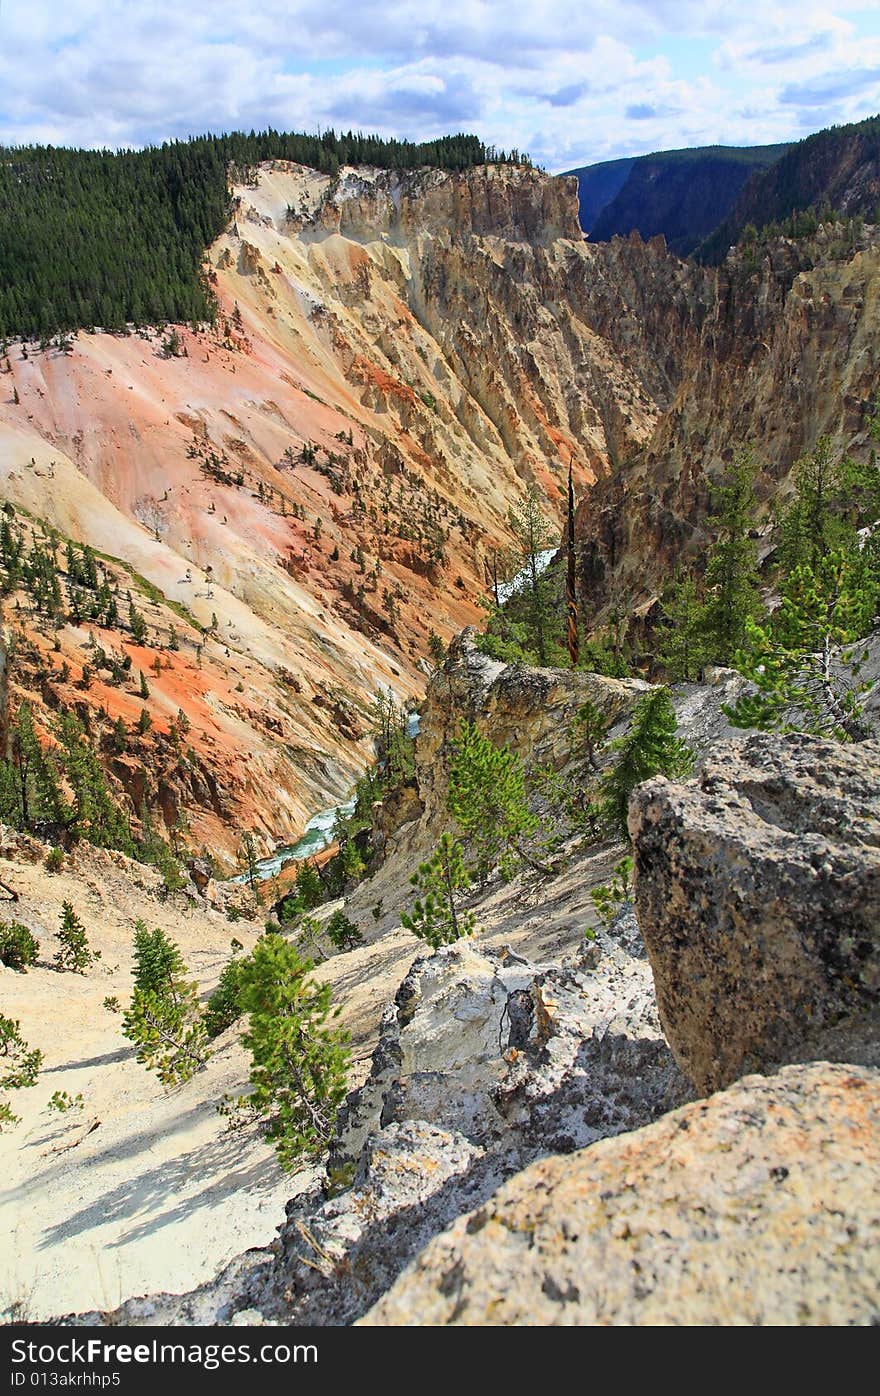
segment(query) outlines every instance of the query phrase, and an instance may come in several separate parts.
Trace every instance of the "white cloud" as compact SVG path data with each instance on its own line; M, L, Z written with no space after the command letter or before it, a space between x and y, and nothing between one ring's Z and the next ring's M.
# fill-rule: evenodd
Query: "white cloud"
M865 35L873 11L860 0L842 0L829 10L780 0L761 11L737 12L724 0L547 0L376 0L369 6L330 0L264 0L250 10L237 0L138 0L70 0L62 7L45 0L9 7L0 10L0 141L101 145L140 144L199 131L266 126L312 130L332 124L424 139L447 130L469 129L498 144L519 146L552 168L649 149L716 141L756 143L800 135L817 116L851 120L879 105L880 32Z

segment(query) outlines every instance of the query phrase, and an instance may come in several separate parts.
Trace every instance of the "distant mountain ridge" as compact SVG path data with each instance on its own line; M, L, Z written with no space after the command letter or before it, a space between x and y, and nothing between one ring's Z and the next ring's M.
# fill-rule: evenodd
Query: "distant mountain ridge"
M820 131L789 147L779 161L751 178L718 226L699 248L700 261L719 263L749 224L759 229L788 219L796 212L827 209L851 217L862 215L876 222L880 211L880 114L855 123Z
M750 147L715 146L657 152L648 155L604 162L566 172L578 178L581 226L593 241L604 241L636 230L646 239L662 233L672 251L687 256L708 236L729 213L752 176L775 164L790 147L786 144Z

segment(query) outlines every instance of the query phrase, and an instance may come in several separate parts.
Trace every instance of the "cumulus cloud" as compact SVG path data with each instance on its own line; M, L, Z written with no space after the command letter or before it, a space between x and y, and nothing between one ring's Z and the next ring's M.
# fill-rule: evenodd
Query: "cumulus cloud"
M779 0L758 11L741 14L725 0L548 0L378 0L368 6L335 0L263 0L251 9L234 0L71 0L33 0L12 9L7 1L0 11L0 142L40 141L97 146L137 145L198 132L266 126L311 130L332 125L423 139L452 130L471 129L492 143L526 149L549 169L652 149L713 142L751 143L799 136L808 122L855 119L880 105L880 19L867 0L832 0L832 9Z

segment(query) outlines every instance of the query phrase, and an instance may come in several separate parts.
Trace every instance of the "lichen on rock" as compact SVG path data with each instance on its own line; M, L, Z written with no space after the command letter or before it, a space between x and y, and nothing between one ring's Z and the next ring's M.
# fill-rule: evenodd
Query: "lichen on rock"
M768 1070L786 1062L824 1058L880 1065L880 744L873 741L851 746L802 735L777 736L762 733L716 748L697 779L680 785L658 777L636 789L629 815L634 851L637 914L653 970L661 1021L678 1061L701 1093L722 1087L747 1071Z

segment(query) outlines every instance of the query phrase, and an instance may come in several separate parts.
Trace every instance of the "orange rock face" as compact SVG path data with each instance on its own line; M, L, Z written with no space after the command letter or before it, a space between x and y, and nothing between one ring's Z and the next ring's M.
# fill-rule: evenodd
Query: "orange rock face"
M569 458L582 490L620 453L645 440L673 386L663 371L644 373L639 324L616 343L607 330L622 321L605 254L580 238L573 184L530 171L488 167L463 174L343 171L338 181L280 162L260 168L253 184L235 189L234 221L206 256L220 311L213 330L179 326L177 354L160 331L78 334L71 353L12 344L0 378L0 467L4 499L70 538L99 549L124 596L130 590L149 623L146 644L136 648L124 629L97 640L147 674L152 727L142 743L145 753L164 740L179 709L185 716L184 765L153 751L150 796L163 780L162 810L186 816L192 841L232 855L244 827L255 829L264 848L297 835L309 814L343 796L371 753L367 708L380 687L406 699L422 692L431 630L445 638L478 617L491 552L510 543L506 512L532 481L545 493L547 515L560 522ZM63 624L56 637L22 599L6 617L43 658L12 667L10 696L69 703L90 649L88 627ZM108 687L99 672L75 702L133 724L143 706L135 683Z

